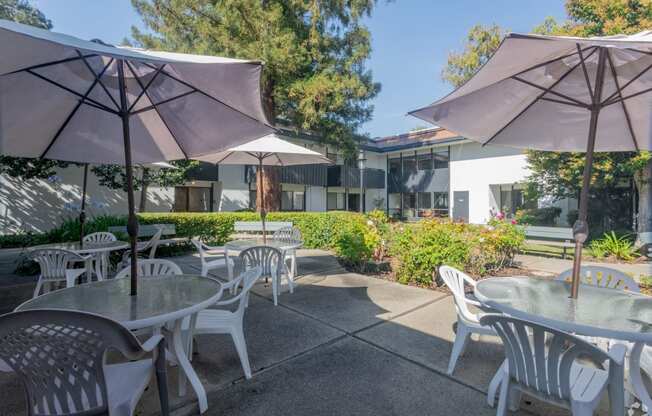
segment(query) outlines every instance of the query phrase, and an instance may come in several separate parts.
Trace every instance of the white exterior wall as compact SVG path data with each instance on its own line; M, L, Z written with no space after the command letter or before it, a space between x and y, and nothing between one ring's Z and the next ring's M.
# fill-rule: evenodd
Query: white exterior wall
M469 223L485 223L489 218L491 208L497 205L496 199L491 190L490 185L522 183L530 173L527 167L526 155L521 150L495 146L482 147L479 143L466 142L450 146L450 160L449 164L450 174L450 211L452 216L455 201L453 197L454 191L469 191Z
M248 185L244 180L244 165L222 165L218 167L219 171L219 197L217 198L219 202L216 206L216 211L233 211L249 208L249 190Z
M44 232L59 225L63 219L78 216L81 202L83 167L72 166L64 169L57 169L52 180L33 179L25 181L0 174L0 234L9 234L23 231ZM120 190L112 190L99 184L96 177L89 168L87 191L87 213L89 217L106 214L111 215L127 215L127 202L126 193ZM174 188L149 187L147 207L150 212L168 212L172 210L174 199ZM137 205L141 195L136 191L135 196Z

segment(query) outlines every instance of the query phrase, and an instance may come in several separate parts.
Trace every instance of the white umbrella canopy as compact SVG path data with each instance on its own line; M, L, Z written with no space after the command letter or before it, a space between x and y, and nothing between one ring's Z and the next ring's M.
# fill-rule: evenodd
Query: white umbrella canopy
M194 159L217 164L253 165L257 165L260 172L263 172L263 166L283 166L317 164L333 164L331 160L317 152L281 139L273 134L266 136L232 148L222 152L195 157ZM260 208L263 232L263 242L266 243L266 212L263 204ZM264 189L262 185L262 176L258 175L257 189L261 192L262 200L264 200Z
M447 96L426 107L410 112L414 116L443 127L481 143L536 150L586 152L586 160L580 197L579 218L574 227L576 244L571 296L577 298L582 246L588 235L587 214L588 196L594 151L652 151L652 30L629 36L623 35L587 38L510 34L505 38L494 55L470 80Z
M147 51L133 48L115 47L0 19L0 154L12 156L53 159L84 163L125 165L128 188L129 221L128 226L132 253L131 294L137 294L135 247L138 231L133 192L133 165L181 159L219 151L264 136L276 130L267 123L262 107L260 92L261 62L226 58Z
M250 165L259 164L262 159L262 164L268 166L281 166L315 164L333 164L331 160L319 153L301 146L294 144L279 138L274 133L238 146L234 147L222 152L195 157L194 159L211 163L222 164Z

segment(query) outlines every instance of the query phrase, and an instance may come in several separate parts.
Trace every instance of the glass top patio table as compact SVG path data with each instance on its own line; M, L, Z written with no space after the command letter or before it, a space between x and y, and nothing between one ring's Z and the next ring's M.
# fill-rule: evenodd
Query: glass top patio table
M125 249L129 248L129 243L122 241L110 241L106 242L87 242L82 245L78 242L70 242L47 244L29 247L29 250L50 249L59 249L72 251L82 255L85 254L91 254Z
M257 246L264 246L273 247L278 249L282 251L287 250L295 249L301 247L302 242L294 242L280 241L268 238L265 244L262 239L244 239L234 240L230 241L225 244L225 249L235 251L243 251L249 248Z
M512 277L508 278L491 278L479 281L474 291L478 300L490 307L509 315L562 330L582 335L609 338L633 342L652 342L652 297L625 291L580 284L578 299L570 299L570 284L566 282L524 277Z
M28 301L19 306L16 310L45 309L68 309L97 314L116 320L129 329L140 329L155 326L160 326L166 322L176 320L202 310L218 301L222 294L222 284L216 280L196 275L163 275L138 279L138 296L130 296L130 279L113 279L85 284L52 292Z

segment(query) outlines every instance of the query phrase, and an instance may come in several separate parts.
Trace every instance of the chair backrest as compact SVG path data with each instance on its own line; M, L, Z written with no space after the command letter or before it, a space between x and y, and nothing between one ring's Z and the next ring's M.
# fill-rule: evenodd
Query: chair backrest
M240 263L245 271L246 270L256 267L261 267L262 276L270 276L274 273L281 273L281 268L283 264L281 251L273 247L265 246L254 246L242 251L239 256Z
M580 282L584 284L616 289L625 290L638 293L640 292L640 288L637 282L632 278L617 270L600 266L593 266L587 265L580 268ZM570 282L572 279L572 268L561 273L555 280Z
M115 235L109 232L96 232L87 235L83 237L83 242L88 243L100 243L118 241Z
M40 275L43 280L65 280L66 276L66 272L71 262L82 261L85 259L74 252L61 249L40 249L32 252L30 256L40 267Z
M97 315L61 310L35 310L10 313L0 317L0 358L21 380L27 393L28 414L35 415L107 414L108 408L106 384L103 371L105 354L108 349L116 349L129 359L139 359L143 353L140 343L132 333L117 322Z
M224 305L236 303L239 303L235 311L236 314L243 314L245 309L251 288L262 275L262 267L254 267L243 272L236 278L231 283L236 289L242 285L242 287L239 293L231 298L217 303L219 305Z
M469 310L465 290L465 283L475 288L475 281L471 278L459 270L449 266L441 266L439 269L439 274L442 279L453 295L455 305L457 313L465 319L473 322L477 322L477 316Z
M273 239L281 242L288 243L298 243L302 242L302 236L300 230L296 227L283 227L274 232Z
M605 369L604 363L611 358L607 353L588 342L570 334L526 321L502 315L491 314L480 317L480 323L485 326L490 326L497 332L503 343L508 364L508 370L511 378L517 382L546 396L559 400L568 401L570 397L570 375L571 367L577 359L587 360L600 369Z
M161 237L163 230L159 229L145 244L138 248L138 252L141 253L150 249L149 258L154 260L157 247Z
M137 263L137 273L139 278L163 275L179 275L183 273L179 266L170 260L160 259L139 259ZM115 275L115 279L127 278L131 276L131 266L128 265Z
M197 238L193 238L192 237L191 242L196 248L199 254L200 258L200 260L202 264L206 262L206 253L207 247L205 243L199 239Z

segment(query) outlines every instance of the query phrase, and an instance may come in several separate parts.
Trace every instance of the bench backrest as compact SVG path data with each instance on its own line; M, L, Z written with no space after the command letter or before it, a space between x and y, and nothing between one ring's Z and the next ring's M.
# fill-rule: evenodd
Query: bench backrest
M162 236L169 236L176 235L176 228L174 224L148 224L142 225L142 223L139 227L138 237L151 237L155 235L160 228L162 231ZM120 233L127 234L127 226L109 226L109 232L116 233Z
M573 233L572 228L556 227L534 226L525 226L525 233L527 238L538 238L552 240L560 240L569 241L573 240Z
M237 232L262 232L262 221L236 221L234 224L234 230ZM292 222L268 221L266 224L266 232L274 232L282 228L290 227L294 226Z

